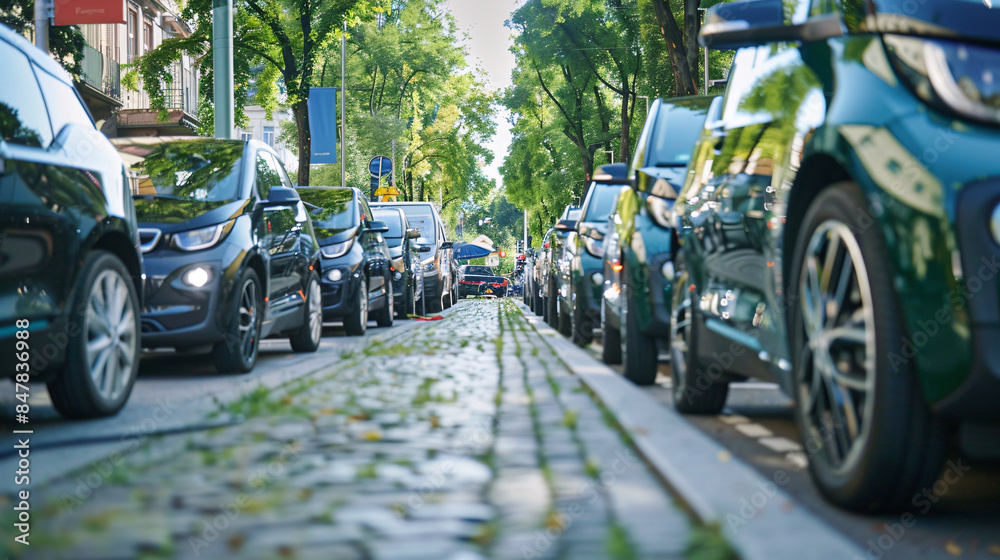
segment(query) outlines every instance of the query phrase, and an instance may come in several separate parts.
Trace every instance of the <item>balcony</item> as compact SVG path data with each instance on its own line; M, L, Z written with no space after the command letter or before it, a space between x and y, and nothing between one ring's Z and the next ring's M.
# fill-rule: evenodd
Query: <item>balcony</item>
M116 101L121 101L120 67L119 63L107 57L89 45L85 44L82 65L82 82L103 93Z
M199 123L197 119L198 83L196 72L190 67L184 68L182 64L176 63L169 68L172 80L161 85L164 96L166 115L151 109L148 95L142 88L137 92L128 91L125 96L124 107L118 116L118 131L121 136L194 135Z

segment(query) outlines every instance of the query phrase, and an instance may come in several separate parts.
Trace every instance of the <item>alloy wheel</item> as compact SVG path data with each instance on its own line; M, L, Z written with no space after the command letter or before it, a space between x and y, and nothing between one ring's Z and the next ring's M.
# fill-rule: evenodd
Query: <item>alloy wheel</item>
M259 315L260 314L257 284L251 280L244 283L240 298L239 323L238 331L242 356L248 361L252 359L256 350Z
M86 346L86 356L92 382L101 397L107 401L113 401L119 398L124 390L128 389L138 342L138 334L135 327L135 313L126 280L113 270L103 270L96 278L90 295L86 317L86 328L88 335Z
M799 406L807 428L807 437L818 438L826 442L823 447L831 466L840 471L849 470L859 461L870 434L874 405L876 343L871 289L860 247L853 233L847 225L837 220L829 220L820 224L809 239L799 277L800 300L805 341L798 369Z
M309 312L309 325L312 340L318 342L322 335L322 320L323 318L321 289L319 283L314 279L310 282L308 298Z
M674 387L682 386L687 377L687 356L691 349L691 292L684 289L683 299L675 305L671 315L671 369L674 379ZM675 282L675 289L683 289L682 283Z

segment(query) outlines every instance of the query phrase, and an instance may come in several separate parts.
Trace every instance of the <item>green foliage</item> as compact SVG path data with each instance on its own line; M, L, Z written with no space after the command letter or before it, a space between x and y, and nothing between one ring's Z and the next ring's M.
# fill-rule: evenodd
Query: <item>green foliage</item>
M55 57L74 78L79 78L82 73L82 64L85 39L78 26L49 26L49 50ZM34 0L0 0L0 23L8 26L18 33L24 35L34 31Z

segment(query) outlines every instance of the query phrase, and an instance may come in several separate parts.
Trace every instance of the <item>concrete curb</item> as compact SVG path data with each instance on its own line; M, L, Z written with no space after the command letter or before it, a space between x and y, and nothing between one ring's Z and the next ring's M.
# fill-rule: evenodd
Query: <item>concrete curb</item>
M864 551L794 501L775 481L763 476L747 464L733 457L725 448L690 424L672 408L658 403L640 389L563 337L533 314L525 313L525 317L564 363L604 404L633 440L636 449L649 465L702 522L717 522L728 540L744 560L813 560L865 558ZM518 301L522 311L529 309Z

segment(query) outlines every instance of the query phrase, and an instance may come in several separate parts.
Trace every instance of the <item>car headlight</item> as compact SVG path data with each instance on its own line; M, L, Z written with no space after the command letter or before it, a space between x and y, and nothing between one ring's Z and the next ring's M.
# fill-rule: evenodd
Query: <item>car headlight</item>
M423 269L426 272L435 272L437 271L437 267L434 262L431 262L424 264Z
M655 223L664 228L670 228L674 227L674 201L654 196L646 196L646 210Z
M583 238L586 251L593 256L598 257L603 257L603 241L594 239L588 236L584 236Z
M946 108L970 118L991 122L1000 122L1000 76L995 75L996 61L1000 54L998 50L960 42L892 35L886 35L885 42L890 56L903 80L908 82L918 97L930 104Z
M173 241L175 246L179 249L186 251L196 251L206 249L212 247L218 243L221 238L227 223L223 223L207 227L173 234Z
M344 255L351 249L353 242L353 238L347 241L324 246L320 248L322 256L326 258L336 258Z

